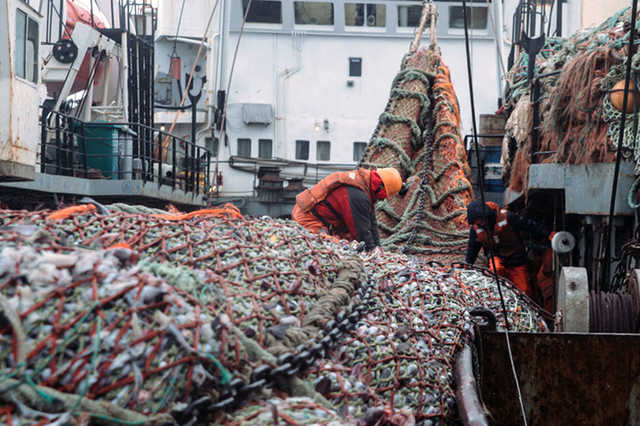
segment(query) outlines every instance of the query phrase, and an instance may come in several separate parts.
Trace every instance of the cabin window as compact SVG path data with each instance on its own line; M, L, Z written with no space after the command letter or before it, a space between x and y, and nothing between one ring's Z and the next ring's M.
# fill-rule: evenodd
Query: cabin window
M294 4L295 20L295 24L302 25L334 25L334 13L333 4L329 2L319 2L299 1L295 1Z
M345 3L345 25L349 26L370 27L385 27L386 23L386 6L382 4L350 3Z
M31 82L37 83L38 79L38 58L39 32L38 23L22 11L18 9L16 12L16 36L15 59L15 72L18 77L25 79Z
M360 77L362 74L362 58L358 58L352 57L353 58L349 58L349 76L352 77Z
M353 161L356 162L360 162L366 150L367 144L366 142L354 142L353 147Z
M486 7L467 7L467 20L469 29L480 29L482 30L487 29L488 11ZM462 6L449 6L449 27L453 29L464 29L464 11Z
M423 6L416 6L398 6L398 27L418 27L421 19Z
M317 145L316 160L319 161L330 161L330 141L317 141Z
M245 138L239 138L237 141L237 155L241 157L245 157L250 158L251 156L251 139Z
M294 157L298 160L308 160L309 158L309 141L307 140L296 140L296 157Z
M205 140L205 146L209 151L210 152L212 157L217 157L218 151L218 143L219 139L216 137L206 137Z
M282 24L282 8L281 1L273 0L253 0L247 16L246 22L254 23ZM242 0L243 10L243 17L246 12L250 0Z
M259 139L259 158L266 159L271 159L272 157L272 140L270 139Z

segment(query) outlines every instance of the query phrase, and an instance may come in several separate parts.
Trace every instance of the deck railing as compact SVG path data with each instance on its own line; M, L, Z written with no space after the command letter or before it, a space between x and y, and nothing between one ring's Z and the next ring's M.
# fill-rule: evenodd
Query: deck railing
M44 111L41 125L40 170L43 174L59 175L95 179L141 180L169 186L189 192L206 194L209 188L210 164L211 154L206 148L174 135L138 123L94 122L85 122L70 116L56 112L45 112Z

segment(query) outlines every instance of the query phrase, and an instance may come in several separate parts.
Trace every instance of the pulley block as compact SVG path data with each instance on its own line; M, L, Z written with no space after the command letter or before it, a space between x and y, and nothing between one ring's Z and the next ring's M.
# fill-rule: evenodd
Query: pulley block
M56 60L61 63L65 64L69 64L74 62L77 57L78 53L78 48L72 40L62 39L55 43L53 50L53 55Z

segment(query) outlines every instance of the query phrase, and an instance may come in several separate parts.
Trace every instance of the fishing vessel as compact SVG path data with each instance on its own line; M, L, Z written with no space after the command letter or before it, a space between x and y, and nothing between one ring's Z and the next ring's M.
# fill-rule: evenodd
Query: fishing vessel
M182 2L52 1L26 5L33 40L14 54L29 50L27 70L38 68L38 73L11 76L6 96L14 92L9 87L22 87L31 96L29 120L18 124L31 133L21 138L12 128L5 144L7 163L4 180L25 179L25 183L9 183L17 194L26 189L50 201L52 193L108 199L123 197L159 204L169 201L183 205L202 206L211 198L219 202L234 200L252 214L288 215L296 192L331 172L350 168L359 162L371 136L371 128L388 97L389 85L414 34L422 8L421 1L322 2L258 1L250 11L247 2L195 1L183 7ZM500 57L506 57L506 50L495 48L503 44L504 17L512 13L507 4L476 2L470 8L473 64L479 82L477 92L479 112L488 116L498 109L501 96ZM434 2L439 18L433 30L442 53L451 60L452 81L463 90L466 84L463 57L457 53L463 47L461 2ZM567 32L576 28L574 4L568 3L553 25L564 25ZM20 116L23 96L12 97L7 116ZM465 135L470 132L468 103L461 103ZM22 12L14 16L18 3L7 4L7 19L14 22ZM53 113L46 122L33 121L48 107ZM85 130L83 136L68 124L66 116ZM97 59L89 59L88 51L101 52ZM15 45L8 30L3 37ZM496 133L491 122L483 129Z
M579 1L452 2L312 0L172 1L8 1L0 11L1 28L0 89L7 100L0 155L0 421L13 424L105 423L110 424L519 424L634 424L637 409L639 296L637 190L637 4L599 17L596 28L581 28L597 7ZM382 246L368 254L356 243L311 233L286 218L297 193L333 171L356 168L396 167L409 190L375 205ZM475 198L496 201L555 230L551 243L524 238L537 291L529 297L512 282L490 271L491 253L476 266L463 263L469 232L466 206Z

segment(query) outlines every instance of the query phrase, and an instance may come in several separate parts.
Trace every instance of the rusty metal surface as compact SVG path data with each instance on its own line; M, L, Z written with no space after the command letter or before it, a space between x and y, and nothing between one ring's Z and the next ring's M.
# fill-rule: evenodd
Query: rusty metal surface
M640 420L640 335L619 334L527 333L511 333L511 345L526 409L529 425L616 425L637 424ZM491 424L522 424L516 391L509 365L504 333L483 332L479 340L480 366L479 379L482 398L488 410Z

